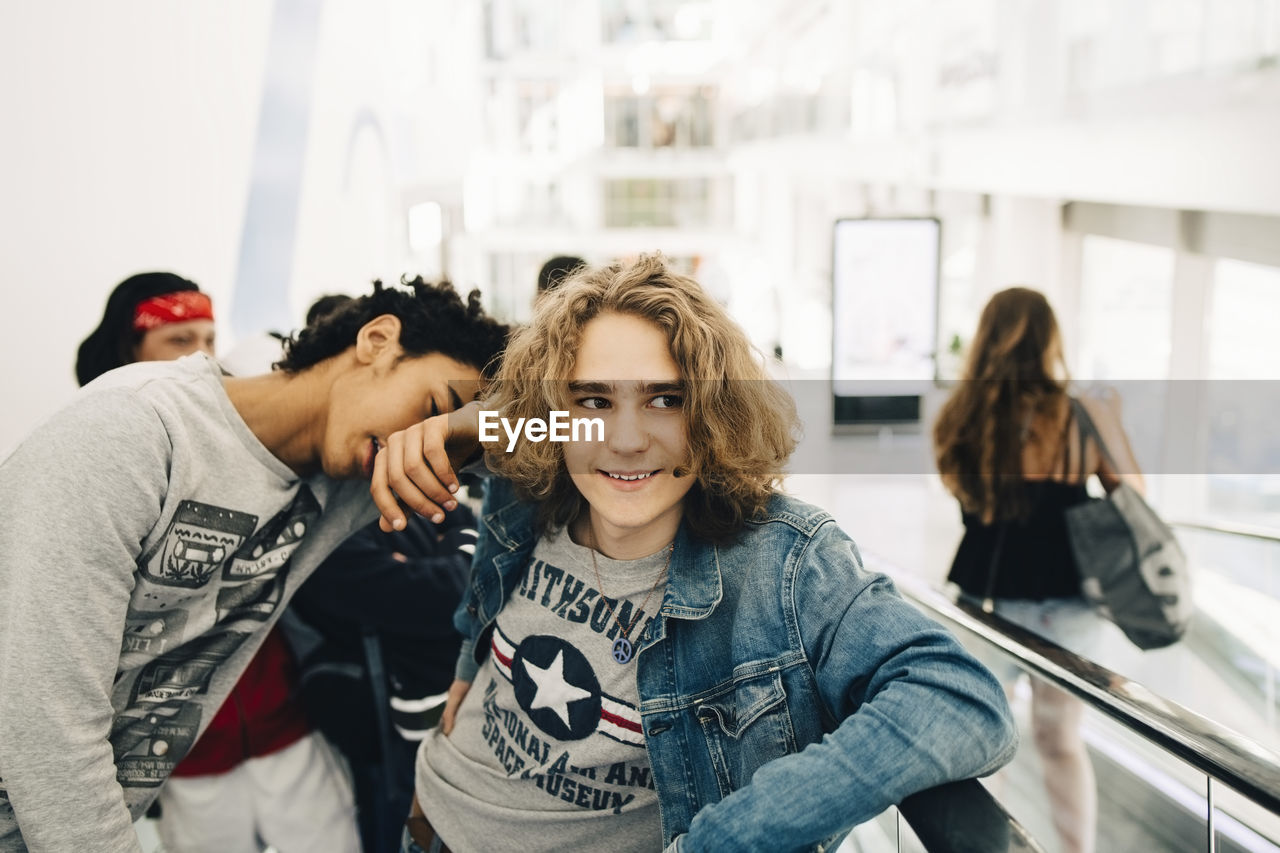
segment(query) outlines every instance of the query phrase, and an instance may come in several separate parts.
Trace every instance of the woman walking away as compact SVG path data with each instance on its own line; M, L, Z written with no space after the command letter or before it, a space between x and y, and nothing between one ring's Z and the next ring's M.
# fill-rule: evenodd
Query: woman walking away
M936 461L944 484L959 499L965 531L948 576L967 597L984 601L995 613L1085 657L1093 657L1103 620L1091 610L1081 594L1081 576L1068 541L1064 511L1087 500L1086 481L1095 473L1109 492L1123 480L1141 491L1143 484L1114 404L1071 398L1058 324L1047 300L1037 291L1017 286L995 294L983 311L962 382L940 412L934 431ZM1042 762L1053 820L1066 852L1093 853L1097 802L1093 770L1079 730L1084 705L1061 690L1033 677L1031 682L1034 741ZM1080 441L1073 409L1084 406L1117 458L1123 474L1103 460L1095 443Z

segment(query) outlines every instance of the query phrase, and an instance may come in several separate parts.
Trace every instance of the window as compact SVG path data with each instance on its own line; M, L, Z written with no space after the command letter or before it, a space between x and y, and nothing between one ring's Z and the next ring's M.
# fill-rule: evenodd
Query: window
M1080 340L1075 375L1083 380L1164 379L1168 377L1171 346L1172 297L1174 252L1166 248L1087 234L1083 240L1081 283ZM1067 341L1068 354L1073 349Z
M1280 379L1280 338L1277 334L1275 318L1280 316L1280 268L1260 265L1221 258L1214 266L1212 305L1208 323L1209 345L1209 378L1229 380L1262 379Z
M712 145L712 112L716 94L712 87L700 87L694 90L662 89L643 95L614 91L605 93L605 138L607 146L623 148L704 148Z
M687 41L711 39L715 11L712 3L687 0L651 0L645 3L636 3L625 0L605 0L600 9L604 41L611 44L639 43L656 40Z
M688 178L684 179L617 179L604 181L605 201L605 226L612 228L643 227L709 227L712 223L712 180L707 178Z
M1168 470L1164 452L1167 441L1168 382L1172 339L1172 305L1175 253L1169 248L1087 234L1082 241L1082 252L1078 352L1071 375L1083 385L1101 381L1120 395L1125 429L1142 471L1153 474ZM1159 481L1149 480L1149 496L1158 502L1162 491ZM1070 340L1064 342L1069 359L1074 348Z
M963 374L965 358L983 306L975 291L985 220L980 216L958 216L944 219L941 235L937 354L937 378L946 381L958 380Z
M526 54L550 55L565 48L570 14L563 3L539 0L489 0L483 6L483 29L486 58L493 60L504 60Z
M1210 313L1206 323L1208 335L1208 378L1205 398L1208 415L1208 508L1211 514L1250 524L1280 528L1280 440L1274 427L1280 415L1280 361L1280 337L1276 333L1275 317L1280 315L1280 268L1222 259L1215 262Z
M1274 14L1274 4L1263 0L1215 0L1205 4L1206 25L1204 34L1205 64L1209 70L1235 70L1255 67L1268 56L1274 56L1275 47L1268 31L1269 18Z

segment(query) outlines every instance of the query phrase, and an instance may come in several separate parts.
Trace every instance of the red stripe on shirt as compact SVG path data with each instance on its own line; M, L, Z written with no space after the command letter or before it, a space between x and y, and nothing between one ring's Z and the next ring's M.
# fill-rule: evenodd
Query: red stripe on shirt
M641 725L633 721L623 717L615 715L603 709L602 708L601 713L602 719L625 729L642 734L642 729Z
M512 662L512 658L503 655L499 649L495 639L491 644L491 648L496 658L505 666L510 667Z

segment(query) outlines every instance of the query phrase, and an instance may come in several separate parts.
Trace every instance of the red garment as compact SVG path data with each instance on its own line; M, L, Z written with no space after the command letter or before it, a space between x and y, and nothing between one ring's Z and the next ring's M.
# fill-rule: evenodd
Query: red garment
M224 773L251 757L267 755L291 745L309 732L310 727L298 698L299 676L292 652L278 629L273 628L206 729L189 752L173 771L172 776L185 777Z

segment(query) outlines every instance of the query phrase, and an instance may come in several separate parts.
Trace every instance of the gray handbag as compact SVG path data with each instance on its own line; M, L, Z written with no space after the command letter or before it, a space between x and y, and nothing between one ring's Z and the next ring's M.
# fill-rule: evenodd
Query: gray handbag
M1094 498L1065 511L1068 536L1082 579L1083 596L1104 616L1118 626L1135 645L1144 650L1160 648L1176 643L1186 632L1193 610L1187 559L1173 533L1135 489L1123 483L1104 498ZM1089 414L1076 399L1070 401L1078 424L1082 458L1087 439L1092 438L1112 470L1119 470Z

